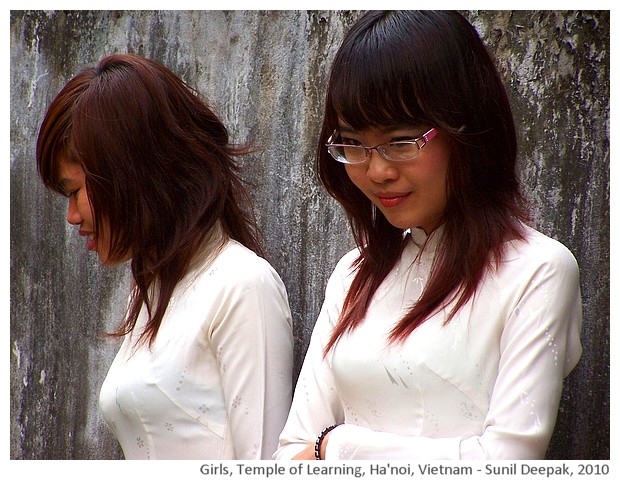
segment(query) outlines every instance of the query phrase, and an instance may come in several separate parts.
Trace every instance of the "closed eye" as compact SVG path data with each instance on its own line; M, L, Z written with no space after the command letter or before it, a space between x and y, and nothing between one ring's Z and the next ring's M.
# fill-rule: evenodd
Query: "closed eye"
M392 149L407 149L411 148L412 145L417 143L412 139L411 140L394 142L389 143L389 148Z
M356 146L362 146L362 143L358 140L352 138L342 137L341 138L341 144L345 145Z
M61 194L67 198L72 198L76 196L80 189L79 188L74 190L69 191L61 190Z
M414 142L420 137L406 136L402 136L404 137L400 137L392 138L389 143L408 142Z

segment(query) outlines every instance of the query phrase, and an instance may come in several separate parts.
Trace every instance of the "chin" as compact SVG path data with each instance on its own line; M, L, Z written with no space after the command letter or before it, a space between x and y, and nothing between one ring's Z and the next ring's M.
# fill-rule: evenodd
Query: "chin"
M99 254L99 260L102 265L108 267L113 267L123 263L122 261L111 259L107 254L105 255Z
M416 223L415 222L407 221L403 219L394 218L390 218L390 216L386 216L386 218L391 225L396 228L404 230L411 228L412 228L412 224Z
M132 259L132 255L131 251L125 253L125 255L121 258L114 257L110 255L109 247L104 244L104 246L101 250L97 250L98 257L101 264L107 267L112 267L120 265Z

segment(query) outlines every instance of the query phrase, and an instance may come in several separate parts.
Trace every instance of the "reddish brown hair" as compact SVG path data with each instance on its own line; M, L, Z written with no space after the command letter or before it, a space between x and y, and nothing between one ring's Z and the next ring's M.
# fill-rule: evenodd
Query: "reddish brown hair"
M349 219L360 254L355 264L355 275L345 300L341 317L325 350L329 351L340 337L356 327L364 317L374 293L397 262L404 247L403 232L390 224L383 215L350 180L343 165L333 160L324 145L341 119L356 130L397 124L430 125L443 131L451 146L447 180L448 199L443 221L443 236L423 295L391 332L390 342L403 340L431 315L454 302L447 321L473 297L486 271L502 259L502 244L508 238L522 238L522 222L528 218L516 173L516 136L508 98L493 62L474 28L458 13L445 11L399 12L371 11L363 16L349 31L335 57L332 67L317 158L319 178L329 193L342 204Z
M148 311L149 319L141 339L153 342L175 287L188 271L191 262L216 224L220 223L225 235L261 254L259 237L249 198L239 175L236 157L247 152L247 148L230 145L227 129L202 98L167 68L157 62L137 56L118 54L103 58L96 67L85 69L69 81L52 102L41 125L37 146L37 160L40 176L48 188L62 193L58 183L59 161L67 161L82 165L97 232L106 222L111 232L110 260L121 260L131 253L131 267L134 284L128 315L114 335L123 335L133 330L143 303Z

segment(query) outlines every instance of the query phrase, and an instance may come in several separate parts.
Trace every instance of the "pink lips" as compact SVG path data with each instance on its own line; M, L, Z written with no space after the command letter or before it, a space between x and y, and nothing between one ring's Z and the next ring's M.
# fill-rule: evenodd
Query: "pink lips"
M378 193L377 196L382 205L389 208L394 207L398 205L404 201L411 193Z
M86 246L89 251L94 251L96 246L96 243L94 234L89 232L82 231L80 230L79 232L80 236L87 236L87 242Z

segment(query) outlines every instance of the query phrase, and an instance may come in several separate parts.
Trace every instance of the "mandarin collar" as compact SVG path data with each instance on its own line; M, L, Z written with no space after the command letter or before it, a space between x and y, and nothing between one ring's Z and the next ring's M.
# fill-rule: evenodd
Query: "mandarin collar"
M443 224L438 227L429 235L421 228L411 228L408 232L412 242L421 250L424 246L424 251L430 253L434 253L443 235L444 227Z

